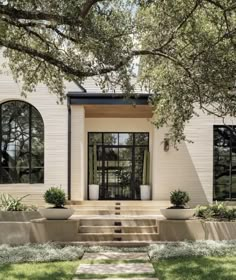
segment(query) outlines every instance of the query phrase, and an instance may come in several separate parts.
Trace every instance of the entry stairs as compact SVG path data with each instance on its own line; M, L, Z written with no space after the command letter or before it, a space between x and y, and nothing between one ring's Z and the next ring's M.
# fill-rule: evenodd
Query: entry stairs
M73 202L73 208L76 210L73 219L79 219L79 225L77 238L78 243L85 244L100 245L131 246L129 245L141 246L155 242L159 240L158 221L163 218L160 214L160 208L165 208L169 206L169 202L165 201L84 201L82 202Z

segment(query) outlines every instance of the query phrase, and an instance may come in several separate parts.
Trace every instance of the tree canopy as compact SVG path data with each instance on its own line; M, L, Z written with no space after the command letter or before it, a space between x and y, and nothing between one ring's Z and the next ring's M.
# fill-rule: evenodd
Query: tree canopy
M102 88L106 88L108 84L114 85L118 84L126 94L132 92L133 86L130 81L134 68L138 67L138 82L154 95L152 100L155 116L154 122L157 127L166 125L170 126L169 136L175 144L184 139L184 124L197 114L196 105L205 112L216 115L223 118L227 115L236 116L236 99L234 94L236 65L236 4L235 0L101 0L62 0L58 1L34 0L0 0L0 45L5 47L4 54L8 59L10 67L15 78L23 81L22 93L26 93L34 90L39 81L45 83L52 92L63 98L64 90L63 80L75 80L82 83L87 77L97 77Z

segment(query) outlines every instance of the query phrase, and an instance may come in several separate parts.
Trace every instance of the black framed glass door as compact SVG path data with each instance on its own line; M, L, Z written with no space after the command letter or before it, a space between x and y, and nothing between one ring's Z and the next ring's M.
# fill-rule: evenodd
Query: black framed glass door
M95 183L99 184L100 188L99 199L110 200L114 199L125 200L136 200L140 199L140 189L139 187L142 183L143 172L144 152L149 150L149 133L119 133L97 132L88 132L88 177L89 184Z

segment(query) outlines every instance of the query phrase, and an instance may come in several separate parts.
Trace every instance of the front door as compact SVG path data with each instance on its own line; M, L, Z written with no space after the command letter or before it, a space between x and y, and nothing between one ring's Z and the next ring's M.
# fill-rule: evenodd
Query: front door
M96 183L100 185L99 199L106 200L136 200L140 199L140 190L139 186L142 184L144 155L144 151L149 149L149 133L144 132L126 133L88 132L88 172L89 184Z

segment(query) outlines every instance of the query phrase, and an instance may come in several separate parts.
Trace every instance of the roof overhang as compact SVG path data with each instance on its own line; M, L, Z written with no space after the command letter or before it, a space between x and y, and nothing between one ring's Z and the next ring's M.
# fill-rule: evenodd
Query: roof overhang
M69 105L83 105L85 109L85 118L107 118L105 117L113 118L151 118L153 114L152 112L152 108L149 103L150 95L146 94L138 94L131 96L126 97L121 94L111 94L103 93L105 94L88 93L84 93L70 92L67 94L68 100Z

